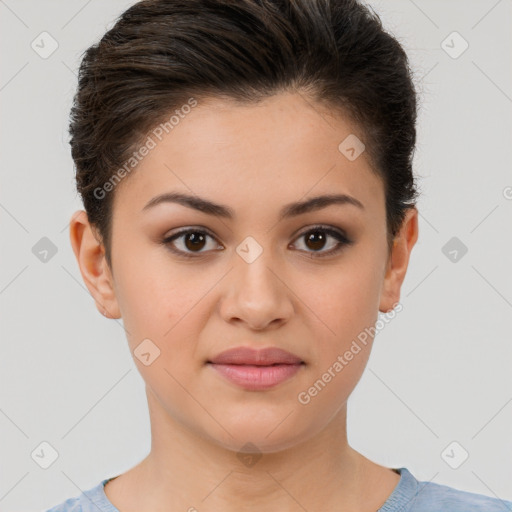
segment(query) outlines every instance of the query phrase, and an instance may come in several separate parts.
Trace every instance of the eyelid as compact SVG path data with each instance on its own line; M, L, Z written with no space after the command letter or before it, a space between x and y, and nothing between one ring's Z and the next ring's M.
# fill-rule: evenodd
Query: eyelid
M348 240L348 236L344 230L335 227L330 225L322 224L313 224L315 225L308 226L302 230L300 230L294 239L298 238L303 235L312 231L321 230L329 234L334 234L345 237Z
M190 232L199 232L207 234L211 237L215 239L217 238L209 229L203 226L197 225L186 226L188 227L179 228L175 231L170 234L164 235L163 240L168 240Z

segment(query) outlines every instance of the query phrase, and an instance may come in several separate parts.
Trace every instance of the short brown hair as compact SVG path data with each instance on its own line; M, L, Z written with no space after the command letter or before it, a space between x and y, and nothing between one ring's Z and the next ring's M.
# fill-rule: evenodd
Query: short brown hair
M71 112L70 145L76 168L76 183L90 221L99 230L105 249L107 261L111 266L112 192L99 198L96 191L103 186L142 143L150 131L190 98L217 97L250 104L280 92L297 91L337 112L344 112L356 123L364 135L367 154L374 170L383 179L386 201L386 216L389 247L401 225L407 208L414 206L417 194L412 168L416 137L416 95L406 53L397 40L384 30L377 14L356 0L143 0L128 8L100 41L86 50L80 65L78 86Z

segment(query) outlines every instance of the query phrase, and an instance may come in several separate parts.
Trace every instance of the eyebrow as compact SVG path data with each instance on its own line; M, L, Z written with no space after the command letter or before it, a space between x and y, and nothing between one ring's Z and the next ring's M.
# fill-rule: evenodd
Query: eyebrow
M235 215L233 209L225 205L218 204L200 197L181 193L177 193L169 192L153 197L144 207L142 211L145 211L159 204L166 203L176 203L199 211L206 214L227 219L234 219ZM293 217L310 212L322 209L335 204L340 205L352 205L364 210L364 206L358 199L346 194L328 194L314 197L310 199L288 204L281 208L278 219L281 220Z

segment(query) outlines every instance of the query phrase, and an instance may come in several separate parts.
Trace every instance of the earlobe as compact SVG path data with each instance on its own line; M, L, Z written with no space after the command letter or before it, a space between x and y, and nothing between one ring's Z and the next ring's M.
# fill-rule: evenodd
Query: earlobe
M418 210L414 207L407 209L402 226L393 243L386 270L379 309L383 313L391 311L400 299L400 290L405 277L411 252L418 238Z
M108 318L120 318L121 316L114 290L112 275L106 262L104 246L96 229L89 223L86 211L79 210L72 215L70 223L70 241L84 282L94 299L99 312Z

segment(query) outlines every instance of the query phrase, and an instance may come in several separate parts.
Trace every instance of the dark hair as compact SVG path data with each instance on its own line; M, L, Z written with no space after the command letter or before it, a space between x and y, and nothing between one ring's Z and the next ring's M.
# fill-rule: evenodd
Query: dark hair
M356 0L143 0L128 8L99 42L87 49L80 65L78 87L71 112L70 145L76 168L77 189L81 196L90 222L98 231L104 244L107 261L111 267L111 234L113 195L104 186L127 161L155 127L169 118L171 112L194 99L216 97L246 104L256 103L279 92L298 92L337 113L347 115L361 130L371 168L383 179L386 201L386 216L389 248L403 221L406 209L415 205L417 195L412 168L412 162L416 139L416 94L406 53L396 39L384 30L377 14Z

